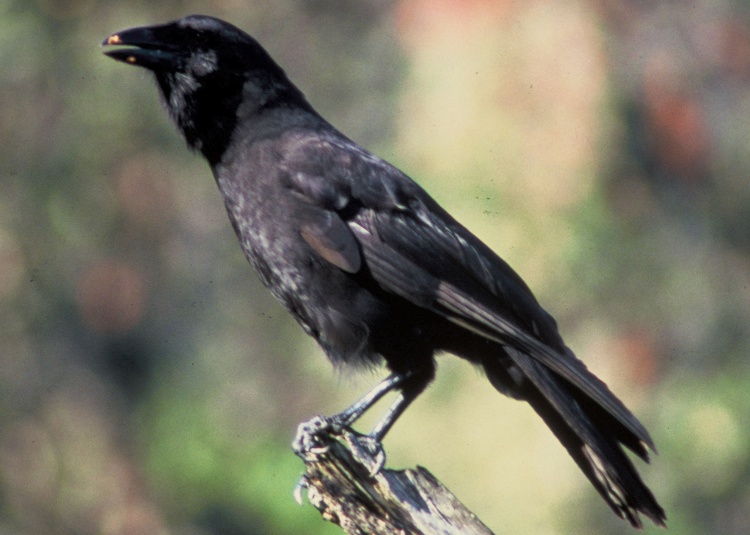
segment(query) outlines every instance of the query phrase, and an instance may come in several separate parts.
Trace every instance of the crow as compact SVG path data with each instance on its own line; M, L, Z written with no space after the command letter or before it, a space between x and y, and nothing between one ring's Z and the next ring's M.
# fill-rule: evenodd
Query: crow
M353 406L334 416L319 419L323 427L342 429L348 427L387 392L397 391L396 399L368 436L375 451L394 422L435 377L437 353L451 352L482 368L491 384L502 394L530 403L613 511L636 527L641 527L641 514L664 527L665 514L623 450L623 446L645 461L655 445L644 427L602 381L595 377L564 343L555 322L512 268L433 200L420 186L398 169L354 143L318 114L281 68L255 39L227 22L209 16L193 15L164 24L126 29L105 39L106 56L153 72L163 103L190 148L201 153L210 165L243 252L269 290L317 342L335 365L386 365L391 374Z

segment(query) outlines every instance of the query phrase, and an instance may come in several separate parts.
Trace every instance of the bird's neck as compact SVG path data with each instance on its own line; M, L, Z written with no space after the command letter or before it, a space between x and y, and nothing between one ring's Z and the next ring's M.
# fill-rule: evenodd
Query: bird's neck
M202 153L212 166L220 162L239 125L258 124L281 109L292 109L294 113L283 113L287 119L306 121L309 116L319 117L300 91L290 81L265 78L250 73L243 77L223 78L219 84L210 79L196 80L181 80L179 84L172 80L167 83L160 83L163 98L172 118L182 132L187 143L191 148Z

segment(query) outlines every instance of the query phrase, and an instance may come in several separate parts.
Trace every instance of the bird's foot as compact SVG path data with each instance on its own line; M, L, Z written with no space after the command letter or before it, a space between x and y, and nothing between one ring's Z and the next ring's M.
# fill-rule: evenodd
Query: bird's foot
M327 453L330 448L330 434L337 431L330 419L322 416L316 416L302 423L298 426L296 435L292 443L292 448L295 453L306 462L314 462L318 460L321 455Z
M381 470L385 464L386 458L385 451L380 440L369 435L363 435L350 429L343 429L341 435L341 437L348 446L355 461L367 469L368 473L372 477L376 476Z
M336 417L327 418L322 416L317 416L298 425L297 433L292 443L292 448L295 453L306 462L317 462L321 455L328 453L334 440L339 439L347 445L353 460L366 469L370 476L375 476L383 468L386 458L385 452L380 440L370 435L365 435L358 433L339 421ZM304 482L301 480L298 486L300 493Z

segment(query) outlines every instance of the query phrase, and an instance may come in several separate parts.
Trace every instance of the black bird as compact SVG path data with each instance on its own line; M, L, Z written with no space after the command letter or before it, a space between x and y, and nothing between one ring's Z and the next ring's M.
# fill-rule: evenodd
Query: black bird
M385 393L398 389L398 398L368 437L376 447L403 411L435 377L435 353L451 352L483 368L492 385L503 394L528 402L543 419L613 511L636 527L641 527L640 513L663 527L666 515L620 446L625 446L646 462L654 445L647 431L603 382L596 378L563 342L554 319L543 309L522 279L496 254L444 210L425 191L401 171L357 145L322 118L257 41L233 25L213 17L193 15L166 24L128 29L107 37L103 45L122 45L105 51L109 57L153 71L166 108L189 145L208 160L244 253L266 286L336 364L386 364L392 374L364 398L340 414L320 421L331 427L348 427Z

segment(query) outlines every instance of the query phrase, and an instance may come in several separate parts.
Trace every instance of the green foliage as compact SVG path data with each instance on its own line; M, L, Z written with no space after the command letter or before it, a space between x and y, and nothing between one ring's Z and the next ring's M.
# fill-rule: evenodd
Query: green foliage
M261 431L240 437L231 435L226 427L217 426L212 409L211 393L182 386L158 389L154 394L153 401L144 404L145 420L142 427L144 462L152 487L159 493L170 516L177 518L199 518L207 511L218 509L229 511L243 525L264 527L259 532L271 534L302 533L337 533L333 528L322 521L319 514L310 506L301 506L291 499L295 484L303 470L302 462L292 454L286 437L275 437Z

